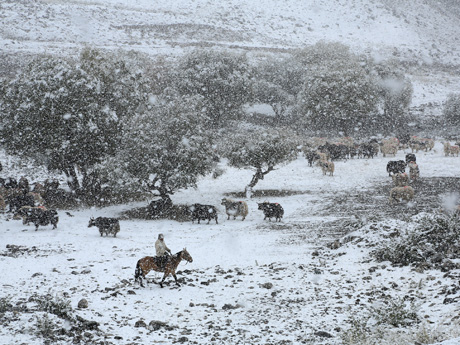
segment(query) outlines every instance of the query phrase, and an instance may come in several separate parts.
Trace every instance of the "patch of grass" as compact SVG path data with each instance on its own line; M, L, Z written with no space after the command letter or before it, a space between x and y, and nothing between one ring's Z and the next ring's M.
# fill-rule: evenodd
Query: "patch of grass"
M370 330L367 326L368 319L364 318L358 319L353 317L349 320L350 326L346 331L341 334L341 339L344 345L362 344L366 344L371 335Z
M413 344L425 345L438 343L459 336L458 324L452 324L447 328L441 329L437 326L431 325L424 323L420 323L404 328L381 324L379 325L369 326L369 314L357 319L354 316L348 321L351 326L340 335L341 340L344 345L415 345Z

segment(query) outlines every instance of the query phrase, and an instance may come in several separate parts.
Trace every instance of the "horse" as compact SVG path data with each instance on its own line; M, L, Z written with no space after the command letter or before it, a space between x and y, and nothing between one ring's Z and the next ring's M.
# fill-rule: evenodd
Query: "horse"
M191 256L185 248L183 250L173 255L167 257L167 260L164 266L164 268L160 267L156 257L148 256L138 260L135 271L135 282L139 282L140 286L145 287L142 281L148 273L152 270L159 272L164 272L164 275L162 279L159 284L163 289L163 283L168 275L170 274L174 277L176 285L180 286L177 279L176 273L175 273L178 266L181 261L184 260L191 263L193 260Z

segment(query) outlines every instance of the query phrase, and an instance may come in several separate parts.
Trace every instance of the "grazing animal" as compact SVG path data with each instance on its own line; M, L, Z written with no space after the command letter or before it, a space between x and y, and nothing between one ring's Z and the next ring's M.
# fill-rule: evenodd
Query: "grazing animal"
M395 187L390 190L390 195L389 200L391 205L394 201L400 202L402 200L407 201L411 201L413 198L415 193L413 188L409 186L405 186L403 187Z
M320 160L318 163L322 170L324 176L325 175L329 172L329 176L333 176L334 171L335 167L334 163L332 161L328 161Z
M389 161L387 164L386 169L389 174L390 178L392 174L403 173L405 172L406 167L407 163L402 160L397 160L399 161Z
M308 162L308 164L311 168L313 166L313 162L314 162L320 159L320 155L316 152L310 150L305 152L305 156Z
M244 201L234 201L230 199L226 198L225 198L223 199L222 200L221 205L224 205L226 210L226 214L228 215L228 221L230 218L232 215L234 220L238 216L242 216L242 218L243 222L248 214L248 206L246 202Z
M29 192L28 195L32 196L34 200L34 203L40 206L43 206L45 204L44 200L40 194L35 192Z
M143 280L148 273L152 270L159 272L164 272L164 275L162 279L159 284L163 289L163 283L168 275L170 274L174 277L176 285L180 286L177 279L176 273L175 273L178 266L181 261L184 260L191 263L193 260L191 256L185 248L183 250L173 255L169 256L167 261L164 266L164 268L161 268L155 257L147 256L139 260L136 265L135 274L135 282L139 282L140 286L144 288Z
M28 225L30 222L31 221L27 221L27 216L32 213L35 212L36 209L46 210L46 208L42 206L36 207L26 206L24 206L22 207L14 213L13 218L13 219L17 220L22 218L23 219L23 223L24 225Z
M381 151L383 155L383 157L386 157L386 155L391 155L395 156L397 152L399 143L395 141L385 141L381 147Z
M217 225L218 223L218 216L216 207L215 207L211 205L204 205L197 203L193 204L195 205L190 206L190 208L192 219L192 223L196 220L198 220L198 224L200 224L200 220L208 220L208 224L210 223L211 219L215 219Z
M24 193L26 193L30 191L29 183L28 179L23 176L19 179L19 181L17 187L18 188L24 191Z
M56 229L59 219L57 211L53 209L48 210L42 207L29 207L25 206L18 210L13 219L18 219L19 217L23 219L23 224L34 223L37 232L39 226L45 226L51 224L53 225L53 229Z
M406 164L409 164L411 162L416 162L416 155L412 153L408 153L407 155L406 153L405 160Z
M445 142L443 145L444 152L446 157L449 156L450 152L450 144L449 142Z
M89 222L88 227L97 226L101 236L102 237L104 232L107 236L112 233L115 238L116 234L120 231L120 227L119 220L115 218L102 217L98 217L95 219L92 217Z
M456 145L450 145L450 143L449 142L445 142L444 145L444 152L446 157L450 155L454 156L454 155L458 156L460 152L460 147Z
M433 139L423 138L419 138L415 136L410 138L409 142L409 146L410 146L412 152L417 152L421 150L423 150L426 152L433 149L434 145L434 141Z
M358 146L357 152L358 158L372 158L378 154L378 145L377 147L371 143L364 143Z
M44 196L43 195L45 191L45 189L43 185L44 184L39 183L35 183L33 188L32 191L34 193L36 193L40 195L40 196Z
M271 222L271 218L274 217L276 221L280 221L284 214L284 210L280 204L276 203L262 202L264 203L258 203L258 210L262 210L264 214L264 221L267 217Z
M397 173L393 175L392 176L393 181L395 185L395 186L400 187L407 186L409 183L409 175L408 177L407 173Z
M328 157L332 160L343 159L347 159L349 156L349 147L345 145L341 144L331 144L327 142L325 144L318 147L319 152L326 153Z
M420 171L418 166L415 161L412 161L408 163L410 179L413 181L417 180L418 179L420 175Z
M21 207L25 206L29 206L34 207L35 205L34 197L33 196L26 193L20 192L19 194L15 193L12 194L7 201L8 201L9 205L9 212L17 212Z
M454 155L458 157L460 152L460 147L456 145L452 145L451 147L450 145L450 153L453 157Z
M425 142L427 149L431 151L434 147L435 143L433 139L425 139Z

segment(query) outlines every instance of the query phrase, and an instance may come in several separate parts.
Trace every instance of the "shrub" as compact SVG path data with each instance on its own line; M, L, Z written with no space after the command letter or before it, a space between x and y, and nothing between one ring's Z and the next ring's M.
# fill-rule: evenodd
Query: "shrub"
M41 311L50 313L62 318L69 320L71 319L71 315L72 309L70 305L70 301L57 296L53 298L52 296L48 295L43 296L33 299L37 302L39 310Z
M35 329L35 334L44 338L50 339L54 339L57 326L55 322L49 318L48 314L46 313L41 317L37 316L36 318Z
M453 216L435 215L421 218L418 222L415 228L399 238L381 246L372 254L380 261L389 261L393 264L406 266L412 264L422 264L430 263L435 266L442 262L445 259L454 259L460 255L460 218Z
M341 336L341 341L342 339L343 344L347 345L356 344L365 344L368 339L370 335L370 330L367 326L368 318L358 319L352 317L350 320L350 328L344 332Z
M378 326L383 324L390 325L396 327L405 326L409 326L415 323L419 320L413 304L412 303L408 306L406 302L401 298L390 298L387 300L378 307L370 307L371 316L376 322Z
M0 299L0 313L4 313L12 310L11 298L9 297L3 297L1 298Z

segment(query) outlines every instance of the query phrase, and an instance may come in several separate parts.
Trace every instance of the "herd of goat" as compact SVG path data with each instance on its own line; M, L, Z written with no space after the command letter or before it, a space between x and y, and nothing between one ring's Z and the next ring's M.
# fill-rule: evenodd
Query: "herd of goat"
M399 149L411 149L411 153L406 154L405 160L389 160L386 169L395 186L390 190L389 203L405 201L409 202L414 198L415 192L411 184L421 177L415 153L432 150L434 146L434 140L411 137L404 145L397 138L392 138L381 141L371 140L365 143L357 144L350 138L344 138L332 144L325 139L319 138L313 139L304 146L303 151L310 167L316 163L322 170L323 174L334 175L334 160L356 158L373 158L380 153L385 157L389 155L395 155ZM8 178L0 178L0 211L5 211L8 205L8 212L13 213L13 219L22 219L24 224L34 223L36 230L40 226L53 225L53 229L57 227L59 219L56 209L47 209L47 201L56 197L59 192L59 182L55 180L46 180L43 184L35 183L33 188L29 187L29 182L25 177L21 177L18 182L13 176ZM212 219L218 224L218 211L215 206L196 203L188 207L187 211L192 222L196 221L207 220L208 225ZM115 238L120 229L119 219L104 217L90 218L88 227L94 226L98 228L101 236L112 234ZM225 197L220 204L225 207L227 219L240 217L244 221L248 213L248 204L244 201L235 201ZM284 208L278 203L264 202L258 204L258 210L262 211L265 219L280 221L284 214ZM166 200L153 201L150 205L154 212L162 211L173 206L170 199ZM444 152L446 156L458 156L460 152L459 142L452 146L449 142L444 142ZM409 168L408 173L405 168Z

